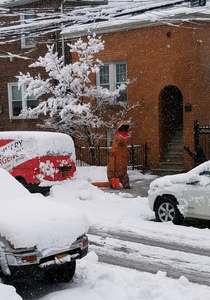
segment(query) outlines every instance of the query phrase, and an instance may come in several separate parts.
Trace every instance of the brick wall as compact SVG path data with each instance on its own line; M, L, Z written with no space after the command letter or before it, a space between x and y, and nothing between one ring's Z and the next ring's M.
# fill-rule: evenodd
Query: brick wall
M197 120L201 123L210 123L210 105L209 96L210 92L209 77L210 53L210 26L208 23L196 22L192 23L184 23L174 26L163 25L137 29L107 34L103 34L102 38L105 42L105 50L100 52L97 56L104 62L126 60L127 64L127 76L132 82L128 87L128 101L130 104L139 102L139 106L132 112L132 143L136 144L147 143L149 150L149 167L158 167L162 149L161 146L161 132L164 132L165 128L161 127L161 102L160 95L162 90L168 86L176 86L181 92L183 99L183 135L184 145L189 146L192 150L194 146L194 121ZM191 166L191 160L184 152L185 164L185 168L189 169ZM191 103L192 111L185 113L185 104Z
M47 51L47 44L58 43L58 49L60 50L61 46L60 41L56 41L56 35L52 33L36 37L36 46L34 47L22 49L21 46L21 37L19 33L15 36L8 35L8 39L5 37L5 43L1 44L0 51L0 104L3 108L3 113L0 114L0 131L15 130L43 130L36 124L42 124L45 117L41 116L37 119L10 119L9 116L8 87L8 82L16 82L18 81L16 77L21 72L25 75L28 71L32 75L36 75L40 72L44 76L43 70L36 68L29 68L29 65L37 60L39 56L44 56ZM15 8L13 10L14 14L10 15L0 16L1 24L4 24L8 26L13 25L14 27L15 21L19 26L20 22L20 17L17 13L28 11L29 8L34 7L34 3L27 6ZM52 9L56 6L55 1L51 2L51 6L49 6L49 1L44 2L40 1L36 3L37 6L34 11L36 14L36 10L39 12L44 9L47 5ZM17 55L17 57L9 57L8 54L9 53ZM19 58L19 56L23 58Z

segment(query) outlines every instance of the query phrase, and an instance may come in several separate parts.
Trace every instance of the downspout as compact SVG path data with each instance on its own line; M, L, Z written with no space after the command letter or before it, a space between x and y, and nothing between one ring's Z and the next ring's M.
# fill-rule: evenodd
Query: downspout
M64 42L64 38L62 35L61 39L61 43L62 53L64 65L65 65L65 47ZM64 4L65 0L63 0L61 3L61 14L63 18L64 8ZM63 23L61 23L61 32L63 29Z

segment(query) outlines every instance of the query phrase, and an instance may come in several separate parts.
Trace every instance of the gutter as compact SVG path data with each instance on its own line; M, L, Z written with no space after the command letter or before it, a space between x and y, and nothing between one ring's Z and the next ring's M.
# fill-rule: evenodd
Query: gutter
M65 39L72 38L76 38L89 35L93 33L100 34L106 34L135 29L140 28L150 27L162 25L170 23L171 24L190 21L194 20L197 21L201 21L210 22L210 14L202 14L197 13L185 14L181 15L167 18L165 17L162 19L152 21L148 19L149 20L132 20L130 19L126 20L122 19L102 22L85 24L86 25L77 25L71 26L61 32L61 36Z

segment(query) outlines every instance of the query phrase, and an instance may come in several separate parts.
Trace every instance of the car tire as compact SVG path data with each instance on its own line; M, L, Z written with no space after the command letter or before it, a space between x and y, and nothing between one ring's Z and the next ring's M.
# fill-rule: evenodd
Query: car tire
M54 269L52 269L45 271L44 277L44 281L48 283L52 283L52 284L56 283L65 282L69 282L73 277L75 273L76 267L76 260L69 262L59 266Z
M15 179L25 187L27 187L27 183L25 179L23 177L19 176L15 177Z
M206 0L199 0L199 5L201 6L205 6L206 4Z
M155 209L155 214L157 221L162 222L166 222L171 221L175 224L182 224L183 222L183 215L182 215L177 207L177 203L175 199L169 195L162 197L156 204Z

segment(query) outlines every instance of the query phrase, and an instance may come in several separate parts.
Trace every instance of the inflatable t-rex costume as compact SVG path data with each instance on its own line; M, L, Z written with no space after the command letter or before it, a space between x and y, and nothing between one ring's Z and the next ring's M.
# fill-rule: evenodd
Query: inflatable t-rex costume
M127 172L127 168L128 158L129 155L127 147L129 143L130 137L130 135L128 131L129 129L129 122L125 121L122 121L117 127L112 145L110 152L109 163L107 167L107 176L110 183L111 185L112 181L112 178L119 178L120 183L122 184L124 188L130 188L129 179Z

